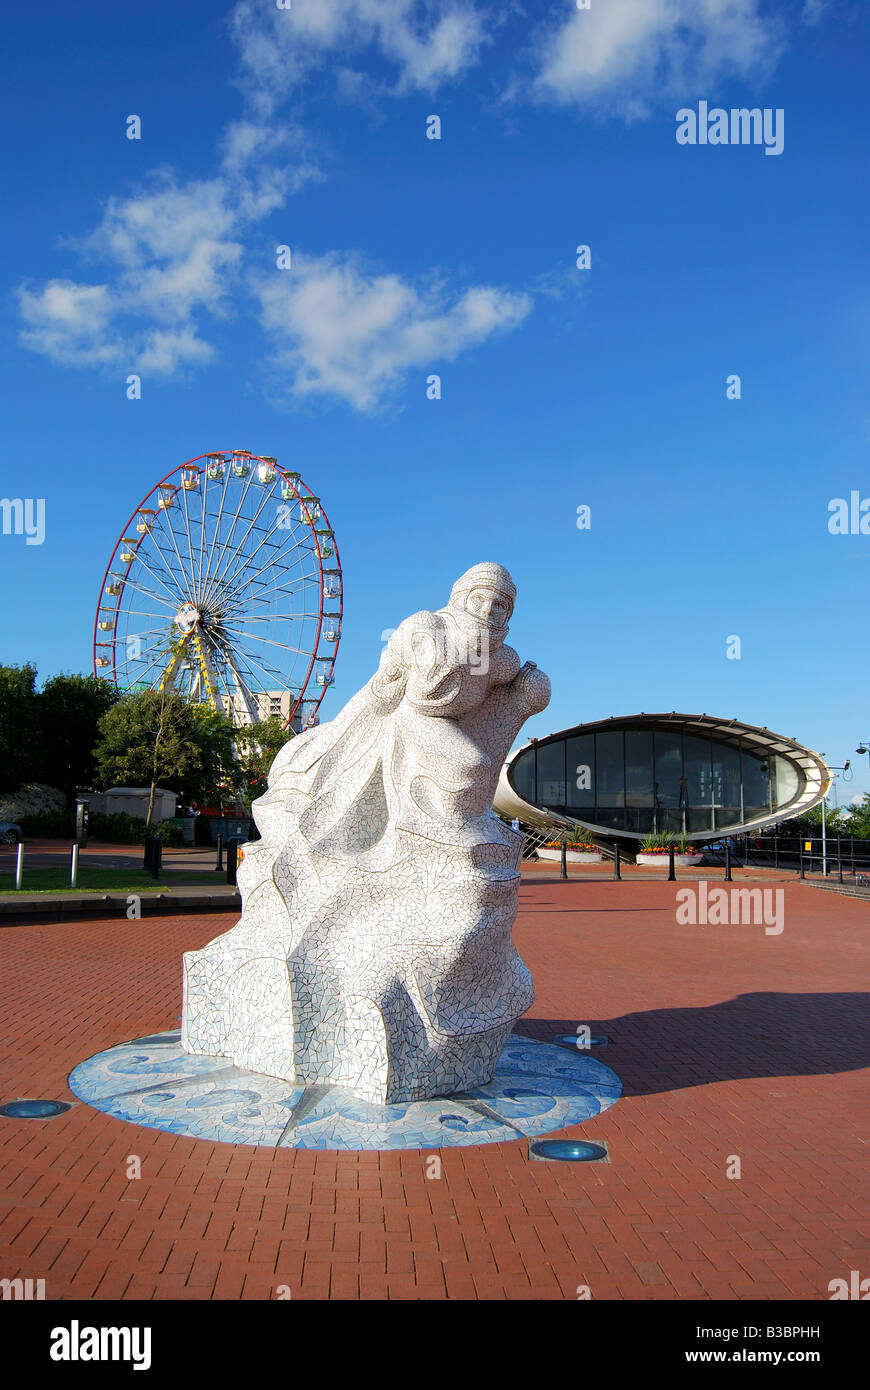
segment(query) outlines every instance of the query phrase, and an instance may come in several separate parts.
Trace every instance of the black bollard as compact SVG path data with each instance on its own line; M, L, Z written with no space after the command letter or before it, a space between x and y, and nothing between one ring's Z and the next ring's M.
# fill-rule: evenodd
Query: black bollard
M726 840L725 849L725 864L724 881L731 882L732 878L731 852L730 841Z
M159 835L149 832L145 838L143 861L143 868L151 874L156 880L159 876L162 865L162 841Z
M230 837L226 844L227 874L226 882L234 886L237 885L237 873L239 864L244 860L245 850L245 843L241 837Z
M673 842L670 842L668 849L668 856L669 864L668 881L676 881L675 866L675 848Z
M801 837L799 844L800 862L800 866L799 879L805 879L804 850L804 842Z
M562 840L561 847L561 869L560 876L562 880L567 879L567 853L566 842Z
M621 880L620 853L620 847L618 843L615 845L614 858L614 879Z
M223 837L222 833L218 833L217 840L217 859L215 867L215 871L221 871L223 868Z
M841 840L839 834L837 837L837 859L838 881L839 883L843 883L842 857L841 848Z

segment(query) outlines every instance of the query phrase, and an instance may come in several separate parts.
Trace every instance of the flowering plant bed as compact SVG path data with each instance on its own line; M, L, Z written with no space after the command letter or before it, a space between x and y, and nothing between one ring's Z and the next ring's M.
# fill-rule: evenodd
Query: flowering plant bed
M660 856L668 857L670 846L659 846L649 847L644 845L641 852L648 856ZM701 851L696 851L695 847L690 845L684 846L674 845L675 855L693 855Z
M636 858L636 864L665 868L669 867L669 854L667 849L653 849L639 851ZM702 861L703 855L693 850L686 851L675 851L674 858L675 867L683 867L697 864Z
M601 850L592 843L565 841L566 862L577 863L600 863L602 858ZM547 861L561 861L562 841L551 841L537 850L539 859Z
M682 836L677 838L667 832L660 832L649 836L642 843L636 862L640 864L662 867L669 864L670 849L673 848L675 866L685 866L700 863L703 855Z

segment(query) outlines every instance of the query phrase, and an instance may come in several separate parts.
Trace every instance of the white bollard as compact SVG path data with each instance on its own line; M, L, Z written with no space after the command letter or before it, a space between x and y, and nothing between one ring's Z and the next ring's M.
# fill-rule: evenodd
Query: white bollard
M77 884L77 878L79 854L79 845L76 843L72 845L71 860L70 883L71 888L76 888Z
M24 848L23 841L19 841L17 848L16 875L15 876L15 887L17 891L21 891L23 876L24 854Z

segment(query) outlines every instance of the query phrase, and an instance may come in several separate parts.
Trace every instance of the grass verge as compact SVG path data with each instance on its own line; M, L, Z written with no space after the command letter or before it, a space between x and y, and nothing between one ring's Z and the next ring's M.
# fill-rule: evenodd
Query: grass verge
M225 874L214 871L173 871L169 874L163 873L157 880L142 869L130 868L107 869L103 868L91 868L80 865L75 889L70 888L70 872L67 866L24 870L21 893L93 892L98 893L113 892L117 893L159 891L178 886L215 885L225 884ZM15 896L14 873L0 873L0 896Z

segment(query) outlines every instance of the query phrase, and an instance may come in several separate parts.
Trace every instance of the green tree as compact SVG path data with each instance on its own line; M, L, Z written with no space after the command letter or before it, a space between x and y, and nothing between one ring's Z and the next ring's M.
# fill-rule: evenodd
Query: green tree
M102 789L114 785L149 786L152 793L146 820L150 825L155 786L164 786L180 794L187 801L221 806L224 801L234 799L242 778L234 744L237 732L229 718L202 705L189 703L175 690L129 693L104 714L99 721L99 736L94 752L97 782Z
M35 664L28 663L20 666L0 666L0 791L15 791L22 783L37 780L41 774L44 762L43 742L39 707L35 687L37 671Z
M842 808L833 807L829 804L825 807L824 818L827 834L845 833L844 812ZM822 806L819 804L807 813L803 818L808 828L818 835L822 834L823 818Z
M286 728L278 717L272 716L264 720L244 727L235 731L244 791L244 799L247 806L266 792L269 772L275 757L280 749L294 736L292 730Z
M99 720L121 697L114 685L87 675L61 673L47 680L37 698L43 733L43 753L42 780L64 791L70 799L78 788L92 785L95 772L93 750L97 738Z
M870 794L865 794L863 802L850 807L832 807L829 803L825 813L826 835L830 839L839 835L860 838L870 838ZM795 836L799 838L820 840L822 835L822 807L818 805L809 811L780 823L778 833L782 836Z
M149 785L151 778L152 766L159 733L161 704L165 706L167 726L172 726L172 737L164 737L162 751L158 759L158 768L162 780L177 789L179 779L198 753L192 736L192 720L187 713L187 707L179 695L168 691L164 703L161 692L146 691L126 695L101 717L98 724L98 738L93 751L98 785L102 788L118 785Z
M196 741L200 750L201 761L198 770L190 772L185 782L185 792L189 800L202 804L216 805L222 810L224 801L240 799L243 789L243 775L236 747L238 731L230 719L222 712L216 712L204 704L192 707Z
M848 816L844 823L844 832L857 838L870 839L870 793L864 793L861 801L850 806Z

